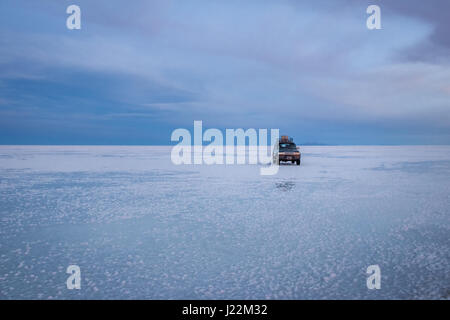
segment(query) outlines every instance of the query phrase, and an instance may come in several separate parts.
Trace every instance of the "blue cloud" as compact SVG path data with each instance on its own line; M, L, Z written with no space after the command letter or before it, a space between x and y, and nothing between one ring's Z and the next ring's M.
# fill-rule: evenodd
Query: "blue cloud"
M178 127L191 127L194 120L202 120L207 127L230 128L239 127L276 128L296 137L298 141L338 144L450 144L450 63L447 58L448 42L445 36L449 26L439 9L448 7L447 2L437 0L427 8L415 1L404 1L404 7L384 1L378 1L382 8L383 30L369 31L365 26L367 2L350 0L339 2L243 1L136 1L131 5L124 1L77 1L82 11L82 30L72 31L65 29L66 9L70 1L32 3L20 1L2 1L0 13L0 143L117 144L169 144L171 130Z

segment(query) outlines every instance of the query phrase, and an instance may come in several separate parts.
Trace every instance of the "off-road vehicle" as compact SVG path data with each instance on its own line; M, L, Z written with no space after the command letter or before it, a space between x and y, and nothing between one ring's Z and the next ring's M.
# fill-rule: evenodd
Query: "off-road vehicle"
M288 137L289 136L282 136L280 140L279 139L278 159L278 163L285 162L290 162L295 163L300 166L301 160L301 155L300 150L293 141L293 139Z

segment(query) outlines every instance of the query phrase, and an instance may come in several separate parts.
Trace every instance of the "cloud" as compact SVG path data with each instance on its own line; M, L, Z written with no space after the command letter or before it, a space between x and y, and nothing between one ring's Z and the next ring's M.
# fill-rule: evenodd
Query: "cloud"
M151 123L169 127L186 125L197 119L205 120L210 126L279 127L295 132L300 125L315 124L309 129L318 133L329 123L352 130L354 122L378 128L383 123L409 129L411 122L433 129L445 130L449 124L450 95L449 91L450 67L446 53L449 48L447 34L449 23L442 13L449 4L437 0L434 6L417 1L378 1L382 7L383 30L369 31L366 27L365 1L324 1L313 3L290 1L137 1L131 6L122 1L78 1L82 11L82 31L65 30L65 2L27 5L24 1L9 2L1 12L0 51L0 98L20 100L13 108L35 106L48 115L64 111L68 118L72 113L76 122L81 111L89 119L103 121L146 118ZM27 22L21 26L17 21L20 15ZM446 134L442 141L450 142ZM20 83L24 91L17 90ZM50 107L61 104L65 107Z

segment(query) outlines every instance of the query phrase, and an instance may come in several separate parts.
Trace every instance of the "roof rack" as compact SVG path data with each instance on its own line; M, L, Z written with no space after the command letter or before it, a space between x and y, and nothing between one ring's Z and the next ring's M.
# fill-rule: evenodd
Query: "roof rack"
M281 136L280 142L284 143L293 142L293 138L288 136Z

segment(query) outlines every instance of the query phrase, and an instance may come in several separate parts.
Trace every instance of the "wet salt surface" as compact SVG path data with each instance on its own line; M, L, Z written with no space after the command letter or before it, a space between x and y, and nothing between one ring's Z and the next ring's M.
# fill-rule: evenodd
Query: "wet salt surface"
M1 146L0 154L0 299L13 299L294 299L450 299L450 147L303 147L302 166L282 166L276 176L261 176L257 165L211 166L174 166L170 160L170 147L85 147ZM73 263L81 267L81 290L67 290L65 269ZM366 286L366 267L375 264L381 266L381 290L368 290Z

